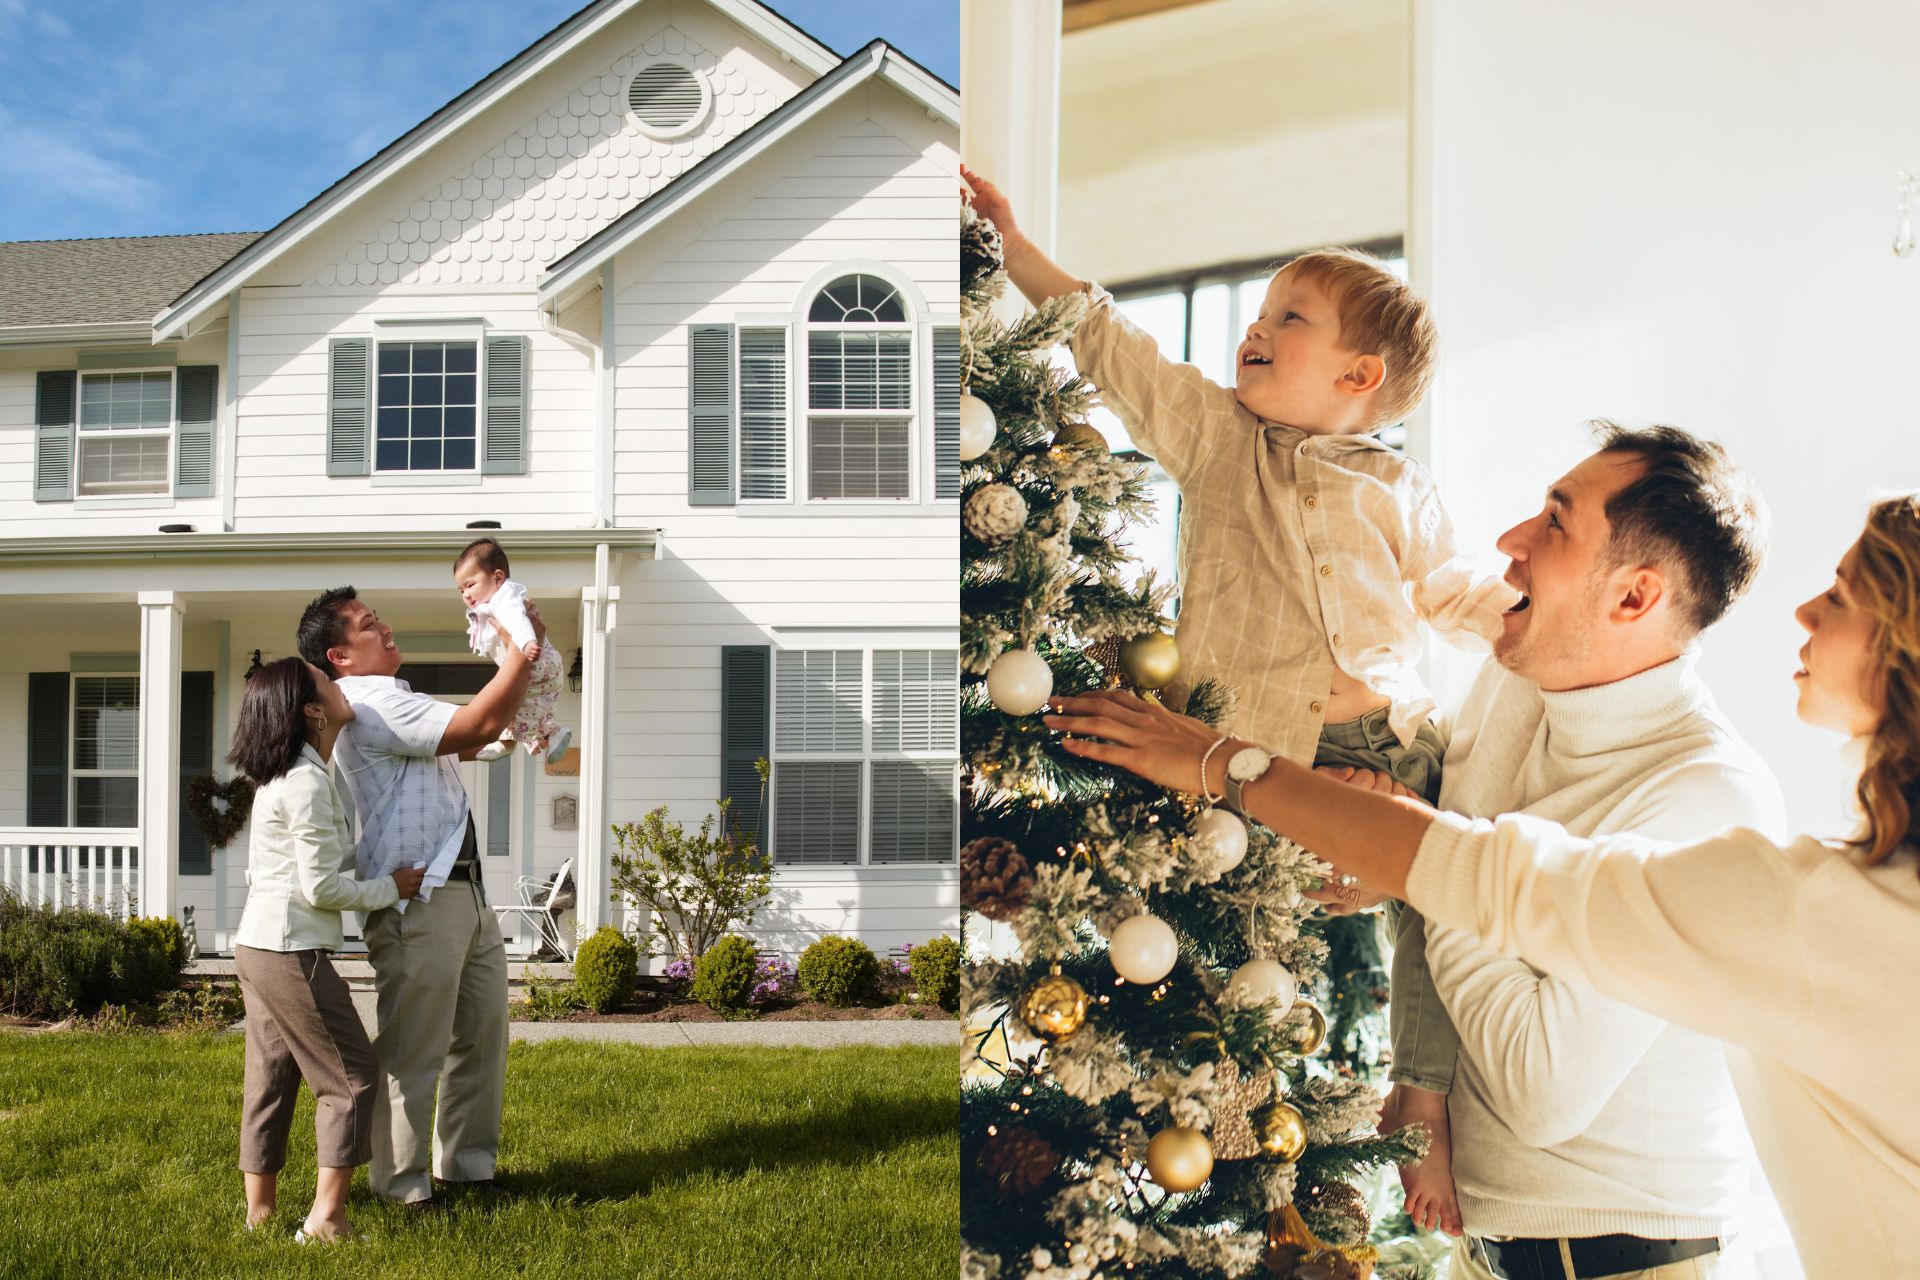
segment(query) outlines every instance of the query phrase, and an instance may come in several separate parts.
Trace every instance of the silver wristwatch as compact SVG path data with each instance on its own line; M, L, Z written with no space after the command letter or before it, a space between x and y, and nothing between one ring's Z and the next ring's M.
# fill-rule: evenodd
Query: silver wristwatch
M1269 769L1273 759L1271 754L1256 746L1246 746L1236 752L1227 760L1225 790L1225 805L1243 817L1247 815L1242 793L1243 787L1263 776Z

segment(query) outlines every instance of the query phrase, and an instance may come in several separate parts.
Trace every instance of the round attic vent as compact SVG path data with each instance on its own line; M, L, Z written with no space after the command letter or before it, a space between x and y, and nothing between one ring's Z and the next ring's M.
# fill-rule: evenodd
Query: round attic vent
M641 69L630 82L628 97L633 114L647 132L658 137L672 137L688 132L704 118L711 100L706 81L688 67L675 63L656 63Z

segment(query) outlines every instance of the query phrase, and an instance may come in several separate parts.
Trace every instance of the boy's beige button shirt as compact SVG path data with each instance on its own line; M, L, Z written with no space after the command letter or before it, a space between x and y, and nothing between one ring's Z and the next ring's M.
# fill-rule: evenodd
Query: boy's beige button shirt
M327 765L310 745L290 770L259 788L252 809L248 872L249 892L234 943L262 950L289 951L312 949L338 950L343 942L342 910L366 912L393 906L399 890L390 874L366 881L356 878L350 810Z
M1262 421L1194 367L1166 360L1155 341L1120 315L1107 291L1094 287L1089 311L1070 341L1078 365L1140 445L1164 466L1183 494L1179 527L1181 676L1169 690L1181 702L1195 682L1212 677L1234 690L1237 708L1223 727L1304 765L1313 759L1335 665L1391 701L1390 723L1403 744L1409 744L1435 702L1414 669L1421 650L1420 618L1454 639L1488 646L1500 634L1501 616L1520 596L1494 573L1457 553L1453 528L1429 475L1413 460L1368 436L1316 436Z

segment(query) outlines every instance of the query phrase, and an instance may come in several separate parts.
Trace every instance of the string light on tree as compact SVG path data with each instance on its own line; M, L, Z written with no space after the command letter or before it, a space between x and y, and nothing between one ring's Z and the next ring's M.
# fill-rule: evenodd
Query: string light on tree
M1128 981L1143 985L1156 984L1171 971L1178 957L1178 943L1171 927L1151 913L1129 917L1114 929L1109 944L1110 960L1116 972Z
M986 683L989 697L995 707L1008 715L1023 716L1032 714L1046 704L1053 691L1053 674L1047 663L1039 654L1027 649L1009 649L1001 653L988 672Z

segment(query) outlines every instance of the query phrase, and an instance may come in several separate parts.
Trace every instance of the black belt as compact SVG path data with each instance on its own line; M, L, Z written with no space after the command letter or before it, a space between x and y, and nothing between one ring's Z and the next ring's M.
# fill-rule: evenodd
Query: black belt
M478 882L481 878L477 862L473 861L460 861L451 866L447 874L448 881L465 881Z
M1566 1243L1577 1280L1593 1280L1654 1268L1718 1252L1722 1246L1718 1238L1678 1239L1650 1239L1622 1234L1567 1239ZM1566 1280L1568 1274L1562 1262L1559 1238L1520 1238L1501 1240L1473 1237L1469 1242L1478 1259L1496 1276L1509 1280Z

